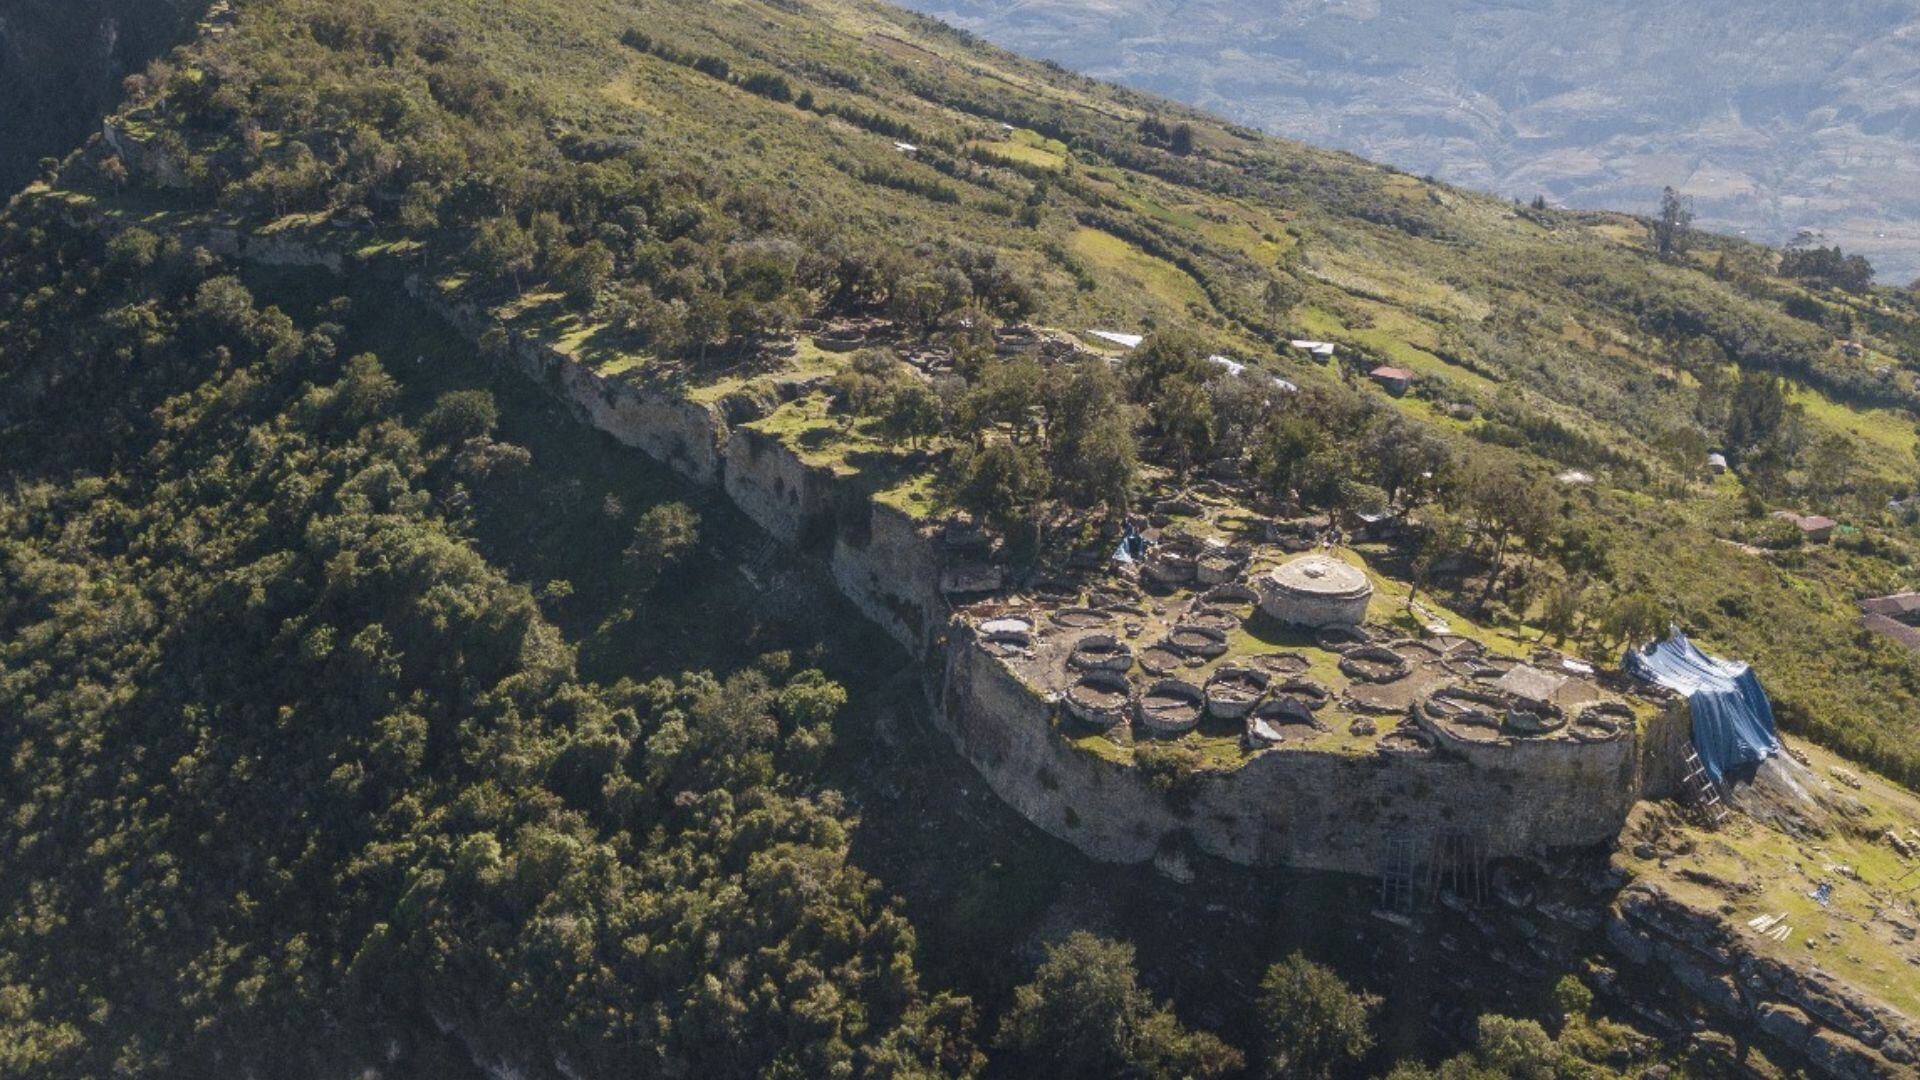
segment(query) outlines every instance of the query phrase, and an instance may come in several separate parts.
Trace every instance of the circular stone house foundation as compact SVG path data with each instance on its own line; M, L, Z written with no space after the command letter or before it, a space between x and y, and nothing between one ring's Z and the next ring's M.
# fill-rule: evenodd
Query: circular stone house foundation
M1285 563L1257 579L1261 610L1270 617L1290 625L1312 628L1359 625L1364 622L1373 592L1371 583L1363 572L1346 563L1324 555L1309 555Z

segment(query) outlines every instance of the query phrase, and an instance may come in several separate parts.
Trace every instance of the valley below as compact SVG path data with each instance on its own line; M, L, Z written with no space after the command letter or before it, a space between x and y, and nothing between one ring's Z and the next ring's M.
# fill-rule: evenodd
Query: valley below
M1705 5L1445 2L1190 0L1178 3L1089 0L911 0L908 6L951 21L1001 45L1205 108L1273 134L1346 150L1425 176L1522 200L1543 196L1558 206L1649 213L1669 185L1693 199L1702 227L1782 245L1806 230L1870 258L1887 281L1904 284L1920 276L1920 24L1906 5L1881 2L1820 9L1786 2Z

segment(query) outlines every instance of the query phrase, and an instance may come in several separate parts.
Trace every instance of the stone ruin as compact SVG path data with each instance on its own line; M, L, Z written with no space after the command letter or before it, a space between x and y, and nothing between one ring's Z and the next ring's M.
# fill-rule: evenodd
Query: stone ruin
M1306 747L1338 731L1366 740L1382 759L1408 759L1548 739L1581 744L1614 740L1635 730L1632 709L1603 697L1596 685L1549 664L1490 654L1478 640L1451 632L1410 639L1385 633L1366 620L1374 589L1365 572L1327 553L1304 554L1250 574L1251 549L1176 539L1152 549L1139 582L1115 576L1088 586L1071 576L1043 576L1031 586L1032 608L1016 617L1002 612L976 623L981 648L1025 673L1022 680L1058 702L1072 724L1119 741L1181 738L1196 731L1210 738L1237 737L1247 754L1282 746ZM1259 621L1268 640L1298 640L1299 647L1237 653L1250 619Z
M1363 625L1374 590L1364 572L1328 555L1308 555L1283 564L1257 579L1261 611L1282 624L1311 628Z
M1138 710L1140 723L1147 733L1161 738L1182 735L1197 727L1206 708L1206 699L1203 689L1179 678L1162 678L1150 684L1140 696Z
M1247 716L1264 695L1272 677L1257 668L1223 665L1203 684L1208 714L1215 718L1225 720L1241 720Z

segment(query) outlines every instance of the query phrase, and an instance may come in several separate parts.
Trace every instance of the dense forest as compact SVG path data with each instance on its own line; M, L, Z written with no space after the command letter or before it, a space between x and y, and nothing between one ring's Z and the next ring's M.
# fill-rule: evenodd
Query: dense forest
M1913 565L1914 522L1886 504L1912 488L1916 298L1863 284L1845 252L1779 253L1634 220L1520 208L1279 142L990 50L946 28L868 4L243 0L194 44L130 80L115 142L95 140L11 204L0 224L0 738L9 813L0 831L0 1071L8 1075L469 1074L485 1064L574 1075L1427 1075L1377 1047L1373 1001L1306 957L1281 959L1254 990L1261 1031L1220 1034L1140 976L1132 947L1092 932L1052 933L1042 953L971 997L927 976L926 937L850 842L861 812L830 778L850 687L825 673L836 616L776 626L769 593L727 564L752 544L743 520L637 461L545 441L569 421L466 376L528 339L561 346L607 375L675 388L796 439L915 512L978 518L1015 565L1223 462L1292 510L1398 510L1421 522L1398 570L1493 626L1606 654L1674 620L1764 665L1785 723L1911 781L1920 675L1913 658L1852 625L1857 593L1896 586ZM1604 1076L1657 1063L1669 1050L1601 1016L1573 975L1530 1019L1483 1015L1440 1076ZM1147 331L1125 359L1002 360L993 331L1025 323ZM345 273L333 280L217 254L228 235L331 253ZM1847 515L1855 531L1814 549L1767 515L1789 504ZM400 297L408 278L493 325L471 344ZM885 322L896 340L830 360L796 332ZM1345 359L1326 369L1287 351L1299 333L1336 340ZM1365 380L1379 362L1412 365L1415 389L1393 399ZM921 379L905 354L936 347L951 365ZM1706 476L1710 448L1734 459L1735 476Z
M224 1057L279 1076L285 1059L322 1073L382 1056L380 1032L432 1016L491 1048L550 1043L582 1067L742 1070L777 1063L806 1076L846 1067L909 1073L967 1066L965 1008L923 992L914 975L912 930L847 858L842 809L803 778L831 735L843 690L777 654L721 679L703 673L593 686L578 678L573 646L462 533L462 510L525 481L526 451L493 439L494 406L483 392L453 391L415 418L398 411L399 388L376 356L339 356L326 328L302 330L180 246L129 232L101 251L98 238L16 222L7 235L8 280L34 295L8 321L10 399L25 407L7 422L5 689L11 751L7 953L13 1074L206 1071ZM354 1037L309 1022L322 1013Z

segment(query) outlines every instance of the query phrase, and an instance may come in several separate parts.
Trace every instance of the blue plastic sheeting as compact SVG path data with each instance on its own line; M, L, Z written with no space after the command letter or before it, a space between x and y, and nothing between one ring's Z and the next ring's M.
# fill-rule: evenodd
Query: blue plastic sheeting
M1661 685L1688 698L1691 710L1693 743L1710 777L1718 783L1726 773L1756 764L1781 752L1769 699L1748 664L1714 658L1702 652L1675 628L1667 641L1639 649L1629 649L1621 662L1624 670L1638 677Z

